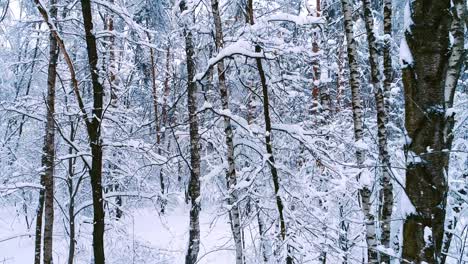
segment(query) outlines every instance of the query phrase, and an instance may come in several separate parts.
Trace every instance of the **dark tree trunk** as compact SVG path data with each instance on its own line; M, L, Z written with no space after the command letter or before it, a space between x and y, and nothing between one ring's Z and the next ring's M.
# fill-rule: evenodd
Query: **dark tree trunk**
M405 34L405 38L411 57L407 55L404 59L403 79L405 91L405 125L408 135L409 141L406 146L407 153L406 192L416 211L405 219L403 229L403 252L402 256L405 260L415 262L440 263L442 256L441 250L443 242L448 186L447 177L449 157L452 141L453 116L447 116L447 109L452 106L454 89L459 75L461 59L460 45L455 43L450 51L449 31L451 26L450 0L416 0L410 2L411 18L413 23ZM453 68L452 62L457 66Z
M82 9L82 13L86 38L89 68L91 75L93 94L93 102L92 119L87 127L89 137L92 156L92 161L90 173L91 181L93 205L93 242L94 260L96 264L101 264L105 263L104 244L104 226L105 214L103 205L102 182L102 157L101 124L103 109L103 87L99 80L97 65L98 59L96 40L93 34L92 9L90 0L81 0Z
M187 101L189 118L190 150L191 157L190 162L190 177L188 189L188 194L191 202L190 215L189 240L187 254L186 252L185 264L194 264L197 262L198 254L200 247L200 225L199 221L200 203L199 199L200 193L200 151L199 142L200 136L198 130L197 101L197 86L194 81L195 73L194 52L193 39L191 31L188 27L188 17L185 17L184 29L187 73L188 86L187 97ZM182 0L179 5L181 13L187 10L187 4L185 0Z
M280 230L280 234L283 241L286 240L287 234L286 225L284 217L284 207L282 199L279 194L280 186L279 179L279 175L276 167L271 138L272 130L269 105L268 85L267 84L266 75L264 71L262 62L261 58L256 58L256 63L261 83L262 88L263 102L263 108L265 123L265 141L266 149L268 156L268 161L272 177L274 188L277 209L279 214ZM248 22L252 25L254 25L253 0L248 0L246 11L250 12L248 16ZM286 262L288 264L293 264L293 258L289 249L289 247L287 251ZM261 52L261 47L257 45L255 48L255 52Z
M35 253L34 264L41 264L41 260L42 238L42 228L44 205L45 190L43 189L42 188L39 192L39 199L38 206L36 214L36 218L35 239ZM41 177L41 185L44 186L44 178L42 174Z

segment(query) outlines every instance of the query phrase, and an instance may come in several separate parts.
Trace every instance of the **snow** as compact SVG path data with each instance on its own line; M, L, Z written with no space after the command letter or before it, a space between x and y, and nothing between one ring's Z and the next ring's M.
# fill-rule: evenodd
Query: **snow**
M359 180L359 184L360 182L361 186L367 186L367 187L371 186L371 182L372 176L369 171L368 169L362 169L360 175Z
M404 30L411 33L411 27L414 23L412 19L411 14L410 1L413 1L411 0L407 0L406 5L405 3L404 14Z
M402 38L400 45L400 51L399 55L400 59L400 63L402 67L403 68L407 66L408 65L412 65L413 63L413 57L406 40L406 38Z
M288 21L296 24L297 25L301 26L309 24L318 24L323 23L325 22L323 18L321 17L317 17L304 14L301 14L298 16L290 14L282 13L278 13L266 17L265 20L270 21L268 22L277 21Z
M165 215L160 215L153 207L135 209L129 212L118 222L107 221L108 227L106 231L106 259L109 263L118 264L132 263L132 259L137 263L183 263L188 239L189 223L189 207L184 204ZM200 222L201 234L201 244L198 263L203 264L226 263L233 263L235 259L234 247L227 217L205 208L201 212ZM33 228L28 231L22 218L10 212L15 208L9 208L0 211L0 262L8 264L24 264L33 262L34 244ZM77 233L78 239L75 264L88 264L92 254L90 225L78 220ZM66 263L68 243L62 225L57 223L54 229L56 235L54 246L54 263ZM160 259L151 259L152 255L148 253L138 256L138 252L142 250L146 252L156 252L155 257ZM138 261L139 257L143 257L144 261Z
M403 191L401 194L400 207L399 206L401 216L404 218L417 212L414 206L407 195L405 194L407 193Z
M201 81L207 73L211 67L212 67L222 60L226 58L231 57L235 55L240 55L252 58L260 58L273 59L273 56L270 55L263 52L255 52L255 48L249 41L241 39L220 50L218 54L214 57L208 60L208 68L203 72L196 74L193 81Z
M355 148L361 150L368 150L369 148L369 146L361 139L357 141L354 144Z
M432 229L430 227L426 226L424 228L424 240L426 244L426 245L430 245L432 242Z
M423 162L422 158L420 156L415 153L411 151L408 151L407 156L407 165L416 164Z

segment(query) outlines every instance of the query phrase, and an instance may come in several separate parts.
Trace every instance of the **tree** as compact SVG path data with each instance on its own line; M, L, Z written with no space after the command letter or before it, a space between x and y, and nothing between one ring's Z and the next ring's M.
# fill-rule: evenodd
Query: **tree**
M354 127L354 138L356 142L362 142L363 138L363 128L362 105L360 93L359 68L357 62L357 46L354 37L352 14L352 6L348 0L341 0L344 17L344 24L347 44L348 60L350 71L350 83L352 95L352 104ZM367 254L368 259L366 260L370 263L378 263L378 258L376 248L377 244L375 224L375 218L371 211L371 196L372 192L369 185L370 183L369 175L363 174L363 165L365 157L365 153L360 147L356 147L356 157L357 165L361 170L358 176L361 185L360 188L359 193L361 201L361 206L364 216L366 232Z
M57 41L51 32L49 38L49 59L48 68L47 91L46 103L47 109L47 116L46 120L42 159L41 184L45 188L40 190L36 222L35 260L35 264L39 264L41 256L42 220L43 212L44 218L43 255L45 264L53 264L53 258L52 254L53 246L53 234L54 212L54 183L55 149L55 96L56 74L59 51ZM51 0L50 5L49 14L51 19L56 20L57 16L56 0ZM50 22L55 24L55 21Z
M391 180L391 166L387 143L388 139L387 132L387 109L384 94L384 88L381 82L381 73L379 63L379 57L374 26L374 20L372 4L370 0L363 0L365 24L367 35L367 39L369 50L369 59L371 71L371 81L373 86L377 113L377 131L379 154L379 160L382 166L382 175L380 180L382 187L381 204L382 202L382 211L380 221L381 233L381 242L386 248L390 248L390 232L393 201L393 188ZM381 261L385 263L390 263L390 257L384 253L381 257ZM388 80L388 72L386 80Z
M189 237L188 248L185 259L185 264L194 264L196 263L200 247L200 225L199 220L200 206L200 202L199 198L200 194L200 155L199 151L200 137L198 130L197 101L197 86L195 80L195 70L193 36L190 28L188 28L189 18L188 14L185 14L183 23L183 32L185 39L186 67L187 67L187 103L189 119L190 147L190 164L189 195L191 204L190 211ZM184 0L179 3L180 12L183 13L187 10L187 2Z
M465 13L466 5L463 1L453 1L455 8L452 16L449 12L450 8L450 1L427 1L417 0L409 3L411 14L411 20L401 44L401 59L403 63L403 79L405 91L405 125L408 137L406 148L407 169L406 174L406 194L416 210L404 220L403 233L403 252L402 256L405 260L415 262L442 263L442 252L448 188L447 175L450 151L453 138L452 132L454 115L450 110L452 106L455 89L464 55L463 46L464 39L463 18ZM449 36L451 25L455 25L456 30L452 34L454 40L451 47Z
M229 196L228 200L228 204L231 208L230 212L231 226L235 244L236 252L236 264L240 264L244 263L243 251L241 233L241 229L240 214L238 206L238 196L237 191L235 188L237 183L235 163L233 138L234 136L230 117L224 116L224 129L226 141L228 168L227 167L226 177ZM222 24L218 0L211 0L212 11L215 28L215 45L218 51L224 47ZM222 105L222 109L229 111L229 97L227 88L224 61L222 60L217 63L218 77L218 82Z

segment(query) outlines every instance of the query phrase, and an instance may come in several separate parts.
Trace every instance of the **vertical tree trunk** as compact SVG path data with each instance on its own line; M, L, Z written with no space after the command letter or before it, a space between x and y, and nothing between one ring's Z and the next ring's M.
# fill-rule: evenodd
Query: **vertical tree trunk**
M389 102L390 96L391 86L393 79L393 69L391 53L392 39L392 0L383 0L384 7L384 40L383 53L384 79L384 97L386 101L385 103L387 115L390 115Z
M200 225L199 221L200 203L199 199L200 193L200 155L199 142L200 136L198 130L197 101L197 86L194 81L195 73L194 50L192 33L188 26L188 17L185 17L184 25L185 47L186 54L188 91L187 90L188 110L189 116L190 152L191 156L190 163L191 167L190 170L189 191L188 189L191 204L190 213L190 218L189 237L188 248L185 259L185 264L194 264L196 263L200 247ZM187 4L185 0L179 2L179 6L181 13L187 10Z
M451 34L453 37L453 41L445 82L445 108L447 109L453 107L454 93L460 74L463 61L466 57L467 51L464 47L465 46L464 42L465 38L464 33L464 24L467 18L466 0L453 0L452 15ZM440 263L445 263L449 251L454 229L455 229L458 222L458 215L461 210L461 206L457 205L453 210L455 214L452 219L449 220L445 233L445 238L443 244L442 253ZM451 142L452 140L451 132L455 118L454 116L450 116L447 121L448 125L444 136ZM458 192L466 194L466 191L462 189Z
M104 243L104 222L105 214L103 205L102 182L102 156L101 123L103 111L103 87L99 80L97 65L98 59L96 40L93 34L92 9L90 0L81 0L83 21L86 35L86 42L88 57L89 68L91 75L93 94L93 102L92 119L87 127L89 137L92 156L92 161L90 173L91 181L93 204L93 242L94 260L96 264L105 264Z
M69 71L73 90L80 110L87 129L91 151L93 157L90 172L92 192L94 217L93 228L93 242L94 260L95 264L104 264L105 260L104 253L104 214L102 188L102 155L101 128L100 124L102 119L103 107L103 89L98 77L97 64L98 60L96 42L93 32L92 15L90 0L81 0L83 20L85 30L88 55L88 61L91 75L93 90L93 104L92 117L91 121L87 118L87 114L83 100L80 94L79 85L76 78L76 74L73 63L59 34L54 24L50 21L49 14L39 0L34 1L42 17L47 24L59 47L63 55Z
M371 0L363 0L364 14L366 31L369 50L369 59L371 70L371 81L373 86L377 112L377 124L378 128L377 132L379 153L379 159L382 166L382 171L381 182L383 195L381 203L382 203L382 210L380 219L381 231L381 244L387 248L390 248L390 232L393 201L393 187L391 181L391 169L390 158L387 146L387 116L385 104L384 93L381 81L381 74L379 64L379 58L374 29L374 20L372 10ZM385 263L390 263L390 255L382 254L380 260Z
M53 233L54 211L54 170L55 148L55 122L54 118L55 110L55 95L56 73L58 57L58 48L57 41L51 33L49 39L50 40L48 74L47 109L46 134L44 142L42 162L44 180L45 193L44 206L44 248L43 252L44 256L44 264L52 264L53 262L52 250L53 244ZM56 0L51 0L49 13L52 19L56 19L57 15Z
M47 87L46 110L47 111L43 151L41 162L42 169L41 174L41 183L45 189L40 191L38 212L36 226L35 263L39 263L41 251L40 249L41 243L42 215L44 214L43 259L45 264L53 264L53 258L52 254L53 244L53 233L54 211L54 177L55 141L55 123L54 119L55 109L55 94L56 72L58 57L58 48L57 41L51 32L49 38L49 57ZM55 20L57 16L56 0L51 0L49 12L50 18Z
M347 43L348 60L350 71L350 81L352 97L352 102L354 126L354 135L356 142L363 140L363 122L360 92L359 69L357 61L357 47L354 37L352 15L353 10L349 0L341 0L343 10L345 31ZM371 211L371 196L372 192L367 183L361 182L359 193L361 200L361 205L364 216L366 229L367 256L369 263L378 263L378 258L375 249L377 245L374 217ZM361 149L357 148L356 153L357 166L362 169L365 154Z
M41 264L41 260L42 238L42 228L44 205L45 189L40 189L39 194L39 198L38 207L36 213L36 217L35 238L35 251L34 264ZM44 185L44 178L42 174L40 182L43 187Z
M453 96L463 58L463 14L467 4L462 1L453 1L454 7L453 24L449 13L451 0L431 1L415 0L410 2L411 18L413 23L406 32L404 40L409 48L404 59L403 79L405 90L405 126L410 140L406 146L407 152L406 192L416 211L405 219L403 229L403 258L408 261L434 263L441 263L448 186L447 177L449 157L453 137L452 132L454 115L448 115L448 109L453 105ZM452 31L453 45L450 50L449 32L451 25L459 29Z
M233 132L230 118L225 116L224 119L224 128L226 141L228 168L226 174L227 184L229 196L228 203L231 209L229 212L231 221L231 225L236 251L236 264L240 264L244 263L241 232L240 212L237 204L238 200L237 190L235 188L237 182L235 166L234 148L233 137ZM224 46L222 23L220 15L219 4L219 0L211 0L213 19L214 17L215 33L215 43L218 53ZM218 76L218 83L221 97L222 107L223 110L229 110L229 96L226 81L224 61L222 60L217 64Z
M159 120L158 99L156 79L157 77L156 69L154 49L150 47L150 55L151 71L152 85L153 107L155 117L156 137L156 142L158 150L158 154L160 155L162 154L161 137L162 137L161 132L161 128L163 120ZM163 169L161 165L159 172L159 177L161 193L164 196L165 191L165 187ZM161 213L165 213L165 206L166 202L164 197L163 197L161 201ZM151 39L150 35L151 34L147 33L149 42Z
M68 172L67 183L69 199L68 215L69 225L69 247L68 260L68 264L73 264L74 260L75 250L75 197L74 182L73 178L75 173L74 171L74 167L76 163L76 158L68 159ZM69 117L70 127L70 141L73 142L75 137L74 123L71 117ZM68 150L68 154L71 155L74 153L74 149L70 146ZM75 187L78 188L78 186Z
M269 102L268 87L265 73L263 67L261 58L256 58L256 63L261 83L262 88L263 102L263 108L265 123L265 141L266 149L268 156L268 161L272 177L274 188L277 210L278 208L280 227L280 234L283 241L285 241L287 236L286 224L284 219L284 215L283 213L284 207L282 199L279 193L280 188L278 171L277 170L274 157L271 137L272 129L269 106ZM247 11L250 12L248 16L248 22L252 25L254 25L253 0L248 0L247 7ZM286 259L286 264L293 264L293 257L291 256L288 248ZM255 48L255 52L261 52L261 47L257 45Z

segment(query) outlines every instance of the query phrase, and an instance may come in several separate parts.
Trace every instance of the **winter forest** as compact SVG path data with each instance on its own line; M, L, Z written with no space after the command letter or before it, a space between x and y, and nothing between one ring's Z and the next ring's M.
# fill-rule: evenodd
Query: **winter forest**
M0 0L0 264L173 264L241 264L468 263L468 21L467 0Z

